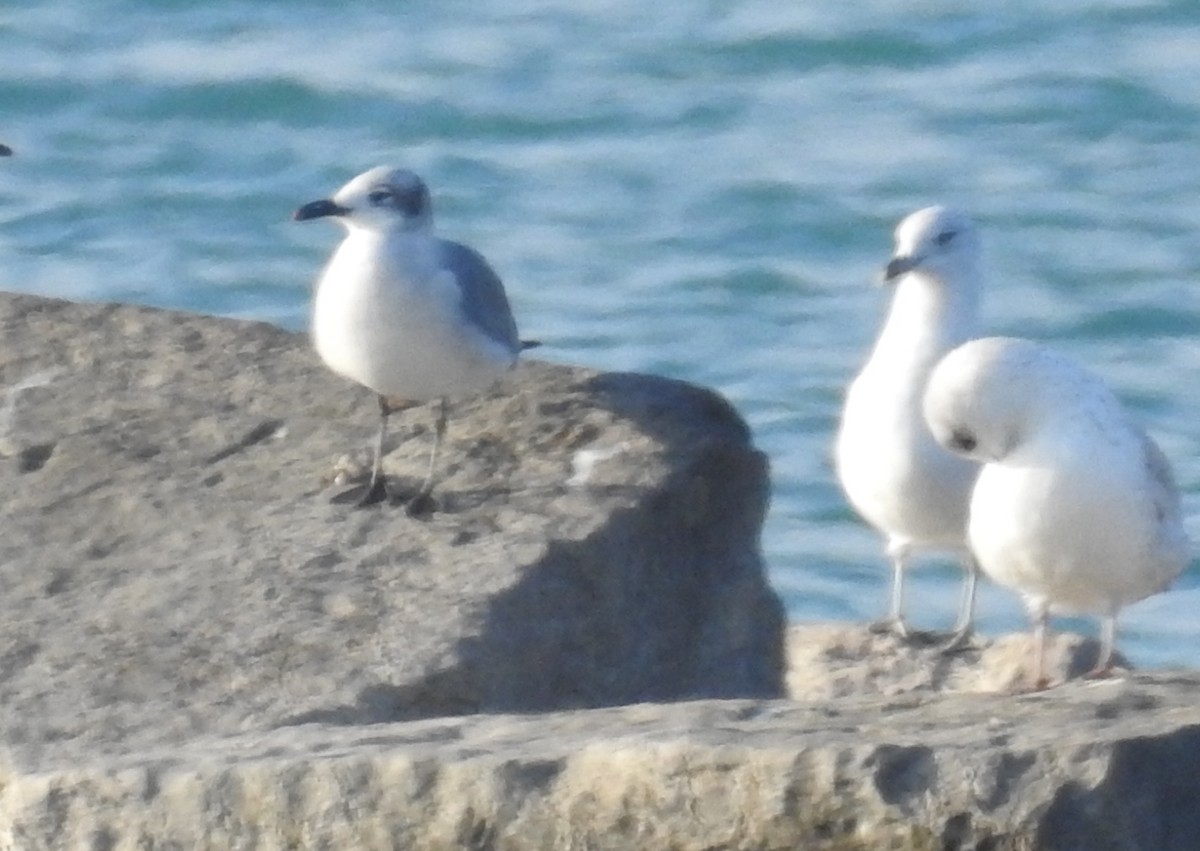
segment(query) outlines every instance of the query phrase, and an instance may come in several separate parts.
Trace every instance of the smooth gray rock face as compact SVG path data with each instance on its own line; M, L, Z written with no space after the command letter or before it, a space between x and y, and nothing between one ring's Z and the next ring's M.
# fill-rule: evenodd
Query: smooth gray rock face
M216 737L312 722L350 725L487 711L529 711L701 697L778 696L783 690L783 613L764 576L757 540L767 499L767 466L735 411L714 393L666 379L528 363L488 397L457 403L451 411L437 513L425 521L408 518L400 505L361 510L329 503L335 467L367 458L378 415L371 395L324 370L304 338L266 325L125 306L93 306L4 294L0 299L0 419L0 486L5 494L0 543L0 736L15 764L37 769ZM385 470L402 478L423 476L433 413L428 405L396 415Z

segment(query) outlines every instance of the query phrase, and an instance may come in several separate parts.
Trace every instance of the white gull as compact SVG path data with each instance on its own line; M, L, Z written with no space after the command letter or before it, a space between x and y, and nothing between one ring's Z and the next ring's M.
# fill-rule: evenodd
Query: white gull
M1033 686L1046 688L1043 659L1048 614L1053 611L1099 614L1103 619L1101 653L1091 676L1110 674L1119 612L1122 607L1165 589L1189 565L1190 548L1182 523L1179 493L1168 462L1156 443L1136 424L1102 381L1069 359L1048 348L1015 338L986 338L968 343L949 354L932 374L923 406L931 429L941 445L983 465L971 498L968 538L983 572L998 583L1022 594L1034 625Z
M922 417L921 403L929 374L944 354L975 335L982 284L980 237L970 217L950 207L933 206L912 213L895 228L895 253L885 269L884 280L896 287L890 310L867 363L849 387L834 450L837 473L850 504L884 537L893 575L888 619L882 624L907 638L909 634L903 615L903 579L912 554L925 551L950 551L960 558L966 573L962 600L949 649L959 648L970 637L978 572L965 543L968 498L979 467L937 446Z
M381 416L374 452L371 479L358 501L361 506L376 503L389 497L382 469L383 446L389 414L412 403L438 401L434 439L423 484L408 500L409 514L426 513L431 507L438 455L446 427L446 399L480 393L514 367L522 345L501 280L480 254L468 246L435 236L429 191L424 181L410 170L380 166L355 177L331 198L310 202L295 212L296 221L332 216L348 230L317 282L312 315L312 338L318 354L332 370L376 392Z

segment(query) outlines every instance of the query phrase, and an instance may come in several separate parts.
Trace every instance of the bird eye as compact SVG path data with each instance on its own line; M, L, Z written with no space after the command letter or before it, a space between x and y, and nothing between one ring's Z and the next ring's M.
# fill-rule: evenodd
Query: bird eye
M950 243L957 234L956 231L951 230L939 233L934 239L935 242L938 246L943 247Z
M957 428L952 431L949 441L949 445L952 449L963 452L972 452L977 446L977 438L967 429Z
M374 189L368 195L368 199L372 204L379 205L388 202L392 195L391 191L386 189Z

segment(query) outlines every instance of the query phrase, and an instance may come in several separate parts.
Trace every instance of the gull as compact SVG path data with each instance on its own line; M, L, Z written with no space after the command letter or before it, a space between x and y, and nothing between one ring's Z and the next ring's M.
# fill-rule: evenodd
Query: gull
M999 584L1021 593L1033 623L1033 687L1045 689L1044 648L1050 610L1099 614L1103 620L1099 659L1088 677L1110 676L1120 608L1166 589L1190 562L1190 547L1182 522L1179 492L1166 457L1101 380L1065 356L1026 340L994 337L972 341L951 352L933 371L923 406L931 430L941 445L983 465L971 498L967 537L984 573Z
M922 417L921 402L929 374L944 354L975 335L982 285L980 237L974 222L962 212L942 205L918 210L902 220L895 230L895 251L882 276L896 287L890 309L867 363L849 386L835 445L835 464L840 483L852 507L885 538L885 548L893 569L888 619L874 626L910 637L903 615L903 579L910 557L921 551L953 551L966 569L963 593L948 652L965 646L972 632L978 570L966 546L967 505L978 466L945 450L935 442Z
M447 399L484 391L514 367L523 346L500 278L475 249L434 235L430 194L424 181L410 170L380 166L356 176L329 198L302 205L293 216L298 221L333 216L348 232L326 265L316 285L312 317L312 337L316 351L330 369L376 393L380 414L370 480L357 502L361 507L384 501L389 495L381 465L389 415L409 405L430 400L438 401L434 437L424 481L407 503L408 514L417 515L431 511L438 456L447 426ZM355 498L358 489L334 497L337 502Z

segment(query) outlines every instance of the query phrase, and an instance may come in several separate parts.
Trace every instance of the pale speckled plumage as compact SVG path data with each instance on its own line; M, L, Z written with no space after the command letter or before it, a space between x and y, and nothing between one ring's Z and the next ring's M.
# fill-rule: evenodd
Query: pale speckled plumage
M982 284L980 239L974 223L963 212L937 205L910 214L896 227L894 255L885 275L896 287L890 310L867 363L849 387L835 444L835 463L839 479L850 503L866 521L883 534L894 567L890 619L902 633L902 581L910 554L928 550L954 551L963 559L968 584L956 627L959 640L971 629L975 570L965 544L967 504L978 466L941 449L929 433L921 413L921 402L929 373L945 353L975 335Z
M1104 644L1096 673L1107 672L1119 609L1165 588L1187 567L1191 551L1182 523L1180 497L1167 460L1153 440L1143 432L1101 380L1061 354L1028 341L1010 338L988 338L967 343L949 354L931 375L924 406L930 429L942 445L984 465L972 494L967 536L983 571L996 582L1019 592L1025 599L1042 642L1049 610L1099 614L1105 619ZM1036 681L1040 681L1040 647L1034 663Z

